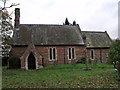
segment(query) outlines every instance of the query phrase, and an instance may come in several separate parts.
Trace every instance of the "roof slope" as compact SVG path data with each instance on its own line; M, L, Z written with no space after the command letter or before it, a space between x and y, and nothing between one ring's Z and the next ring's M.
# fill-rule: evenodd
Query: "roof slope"
M27 45L31 43L31 42L35 44L36 45L82 45L84 44L81 33L80 34L80 30L78 26L76 24L75 26L71 25L49 25L33 24L20 24L19 29L20 30L16 30L16 32L14 34L14 45Z
M89 31L82 31L82 33L86 35L86 39L87 47L90 48L94 48L92 47L97 48L98 48L111 47L109 46L113 43L112 42L109 36L105 30L105 32L101 32Z

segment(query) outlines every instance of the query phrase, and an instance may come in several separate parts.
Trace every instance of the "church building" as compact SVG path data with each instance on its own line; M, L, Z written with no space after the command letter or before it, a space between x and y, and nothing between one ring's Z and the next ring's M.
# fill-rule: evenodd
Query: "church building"
M108 52L110 46L112 42L107 32L106 31L104 32L81 31L79 25L74 22L74 24L66 24L66 23L62 25L38 24L20 24L20 10L21 9L17 8L15 10L15 19L14 36L14 42L12 46L12 49L10 53L10 57L14 56L18 56L20 60L21 68L22 69L28 70L29 69L39 69L43 67L48 65L52 65L56 63L56 62L59 64L70 64L72 60L75 60L76 62L82 58L85 57L85 51L87 51L87 55L89 59L93 61L93 60L97 59L99 63L100 62L107 62ZM83 34L86 38L84 40L83 36Z

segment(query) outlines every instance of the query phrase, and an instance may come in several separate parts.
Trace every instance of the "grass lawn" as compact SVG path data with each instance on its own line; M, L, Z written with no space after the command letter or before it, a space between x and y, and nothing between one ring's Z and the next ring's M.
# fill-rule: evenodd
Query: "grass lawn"
M39 70L27 70L29 71L23 70L10 70L6 68L8 67L3 67L2 74L2 87L5 88L118 88L118 82L116 79L117 74L116 73L112 65L104 64L97 64L97 66L89 65L92 69L91 71L85 71L85 64L76 64L75 66L68 64L70 65L65 64L67 65L59 65L55 66L53 65L45 67Z

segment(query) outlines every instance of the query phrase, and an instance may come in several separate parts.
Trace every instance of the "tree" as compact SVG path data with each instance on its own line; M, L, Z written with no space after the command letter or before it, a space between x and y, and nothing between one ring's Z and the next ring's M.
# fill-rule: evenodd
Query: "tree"
M76 25L76 21L73 21L73 25Z
M84 41L85 45L85 59L86 69L85 70L87 71L92 69L88 67L89 63L87 52L87 46L86 39L86 35L84 34L83 33L82 37Z
M113 43L110 48L108 54L108 63L111 63L112 65L112 63L117 61L120 62L120 40L118 40L118 41Z
M109 53L108 62L109 63L110 63L114 65L115 70L118 74L118 79L120 82L120 40L116 40L118 41L114 42L112 46L110 47L109 51L108 55Z
M65 25L69 25L70 24L67 18L66 17L65 24Z
M17 6L19 4L12 3L10 6L6 7L6 1L8 0L3 0L1 1L5 4L4 5L3 7L0 7L0 12L1 18L0 19L1 23L0 21L1 28L0 26L1 29L0 34L1 34L2 42L2 56L4 57L8 57L10 49L11 49L11 45L13 41L11 36L13 31L12 20L11 15L13 14L9 14L7 10L7 8L10 8L14 6Z
M13 29L10 16L9 15L6 9L2 10L1 9L2 17L2 21L1 25L2 23L1 27L2 25L1 29L2 43L2 55L5 57L9 56L8 55L8 54L10 47L10 42L12 38L11 37L12 29Z

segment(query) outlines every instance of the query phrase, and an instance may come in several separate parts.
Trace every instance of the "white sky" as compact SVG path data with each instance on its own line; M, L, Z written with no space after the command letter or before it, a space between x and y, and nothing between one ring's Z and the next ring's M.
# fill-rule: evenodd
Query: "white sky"
M66 16L71 24L75 19L77 25L78 23L81 29L82 30L99 31L107 31L111 38L114 39L118 37L118 1L120 0L8 0L8 5L11 3L20 3L20 5L16 7L9 9L10 12L14 11L14 8L20 8L20 23L23 24L63 24L63 21L64 23ZM14 18L14 12L13 14L13 20ZM0 3L2 4L1 1Z

